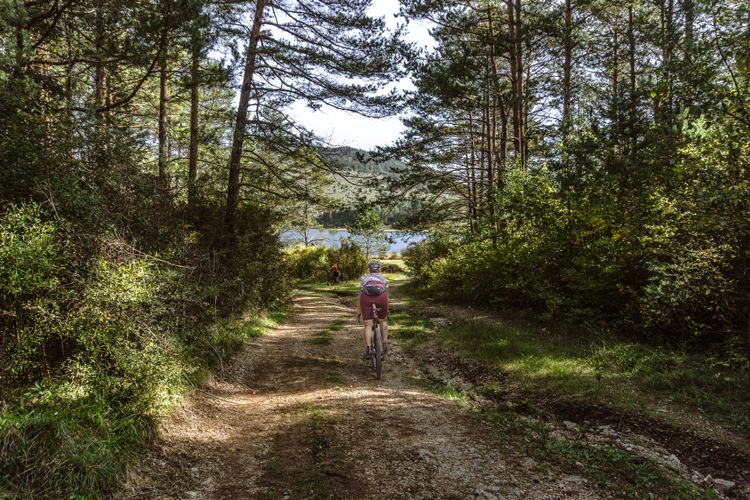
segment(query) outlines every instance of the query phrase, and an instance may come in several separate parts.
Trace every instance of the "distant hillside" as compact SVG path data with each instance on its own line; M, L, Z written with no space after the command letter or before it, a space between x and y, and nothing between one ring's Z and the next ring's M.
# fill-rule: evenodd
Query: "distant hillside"
M397 160L389 160L382 163L378 163L371 159L371 154L363 150L346 146L342 147L330 148L323 148L320 150L321 156L325 159L328 164L337 169L365 174L386 175L391 176L393 168L398 169L405 167L403 163Z
M373 201L378 194L378 190L374 186L380 181L391 180L399 175L392 170L403 169L405 165L399 161L394 160L378 163L373 160L368 160L371 156L369 152L351 147L338 147L334 148L321 148L320 153L326 162L338 174L331 174L332 184L326 189L327 195L338 202L340 208L324 212L318 219L325 227L341 227L350 222L356 215L356 207L363 202ZM389 207L382 206L385 224L391 225L404 216L411 209L407 203L403 206Z

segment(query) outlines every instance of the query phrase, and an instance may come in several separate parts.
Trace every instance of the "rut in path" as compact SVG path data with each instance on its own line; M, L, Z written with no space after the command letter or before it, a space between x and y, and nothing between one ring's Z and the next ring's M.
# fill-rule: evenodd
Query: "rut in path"
M383 380L377 381L362 356L361 328L354 320L352 310L335 299L301 294L295 297L295 314L272 332L254 340L215 378L179 407L160 428L159 435L144 461L130 470L125 485L115 498L501 498L596 498L600 497L584 479L559 473L514 450L478 416L430 392L420 381L420 370L393 342L384 366Z

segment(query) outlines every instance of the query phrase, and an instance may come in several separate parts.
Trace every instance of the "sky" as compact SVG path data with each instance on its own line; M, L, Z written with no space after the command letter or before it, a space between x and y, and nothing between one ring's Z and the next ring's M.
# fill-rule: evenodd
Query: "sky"
M392 117L377 119L363 117L354 113L339 110L326 106L317 111L307 108L303 102L298 101L290 109L290 114L302 125L333 145L349 146L367 150L390 144L398 138L404 129L399 117ZM389 26L395 26L399 21L403 22L403 18L393 18L399 11L399 0L374 0L369 12L373 16L384 16ZM420 47L434 47L434 41L428 32L429 26L424 23L409 22L407 40L415 43ZM397 83L397 88L411 88L411 83L407 81L402 81Z

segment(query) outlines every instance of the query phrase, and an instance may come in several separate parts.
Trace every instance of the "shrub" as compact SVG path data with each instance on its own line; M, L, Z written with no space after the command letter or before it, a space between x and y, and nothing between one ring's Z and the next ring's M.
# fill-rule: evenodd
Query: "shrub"
M326 281L330 274L331 265L338 259L340 272L348 279L353 279L364 273L367 268L367 260L359 246L351 240L343 239L339 249L311 246L305 247L300 245L285 249L285 259L289 267L292 276L299 279L312 279L320 281Z
M21 207L12 206L0 220L0 295L5 303L16 305L55 290L59 283L57 273L63 264L57 232L59 228L54 222L43 222L39 205L26 205Z
M60 287L66 256L61 250L61 232L58 223L43 221L39 205L26 205L10 208L0 221L0 386L23 379L30 379L48 363L56 361L49 356L56 351L47 352L47 346L59 333L55 328L60 320L59 304L68 294Z
M400 273L404 272L404 269L399 264L395 263L384 263L382 264L381 265L381 271L385 273Z
M362 275L366 272L368 260L359 246L352 240L345 239L341 241L341 247L334 252L334 258L338 259L340 269L346 279L355 279Z
M149 254L114 235L92 236L84 244L66 237L64 221L46 222L38 206L12 207L0 220L0 296L2 336L0 364L0 495L61 498L96 497L106 495L119 477L130 454L152 433L155 418L189 382L195 382L239 347L246 336L245 330L228 328L215 317L230 318L252 306L249 314L254 316L285 299L288 272L272 225L262 217L244 222L256 225L242 234L235 246L210 254L196 234L176 225L167 239L160 241L164 252Z
M457 245L458 240L448 235L440 233L431 234L429 238L420 242L409 244L407 248L402 252L402 256L412 275L419 281L425 280L425 267L433 260L448 255L451 249Z
M327 247L307 246L296 246L285 249L285 259L287 260L292 276L299 279L314 279L320 281L325 281L330 273L330 267L333 261L333 250Z

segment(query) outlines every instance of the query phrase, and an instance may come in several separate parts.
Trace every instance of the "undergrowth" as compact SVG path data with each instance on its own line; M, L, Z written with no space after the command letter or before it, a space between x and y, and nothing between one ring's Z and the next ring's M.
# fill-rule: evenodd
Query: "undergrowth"
M114 489L127 463L136 456L152 434L157 421L183 392L196 385L239 348L244 340L256 336L279 320L281 316L264 312L284 304L287 283L282 266L276 265L278 249L274 239L242 236L234 247L208 252L197 233L179 225L159 247L147 252L113 232L81 236L74 224L44 214L38 205L9 207L0 219L0 497L72 498L105 496ZM257 232L269 231L268 226L258 226ZM255 259L272 262L260 267Z
M750 372L717 360L711 356L621 341L611 336L592 337L588 334L561 333L542 327L500 325L485 321L461 320L441 329L437 340L446 348L483 361L497 367L509 376L507 383L521 392L541 394L550 389L561 395L608 404L612 403L630 410L665 412L666 407L704 415L750 438Z
M203 344L211 353L200 353L185 345L176 345L173 352L152 353L152 371L139 387L116 376L95 383L82 374L69 380L59 379L37 382L0 410L0 497L28 496L33 497L98 497L115 486L125 466L138 455L142 447L150 438L158 420L185 391L201 382L215 366L238 349L244 340L257 336L283 318L284 314L278 312L250 320L223 320L205 331Z
M524 418L512 411L489 410L485 415L501 438L507 445L509 439L523 447L542 464L551 464L561 468L569 473L585 477L600 489L604 488L616 493L618 497L633 498L715 498L715 493L709 489L701 489L685 481L653 460L643 458L620 448L604 444L593 444L583 440L569 440L553 435L544 423Z

